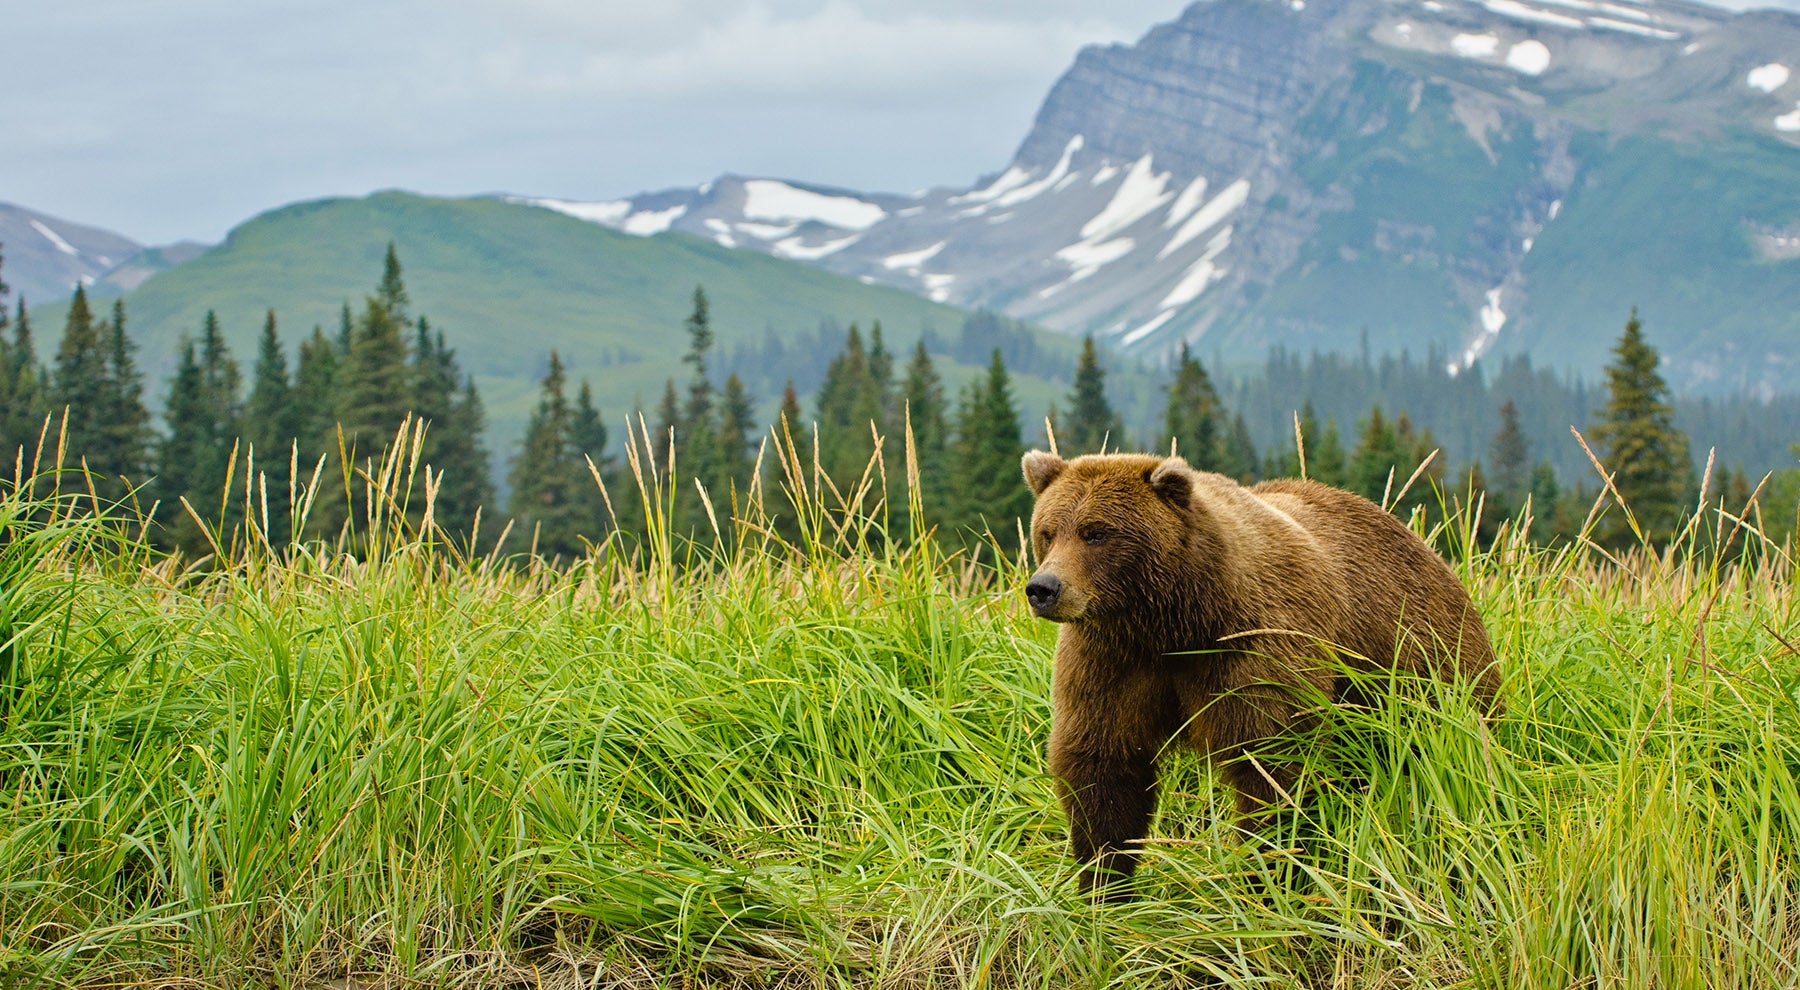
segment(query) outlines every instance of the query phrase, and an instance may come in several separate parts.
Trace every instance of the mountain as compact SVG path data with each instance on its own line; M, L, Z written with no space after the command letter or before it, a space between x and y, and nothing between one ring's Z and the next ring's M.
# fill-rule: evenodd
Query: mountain
M743 176L604 203L533 202L634 234L678 230L914 291L950 305L991 307L1072 334L1094 332L1128 353L1164 356L1182 339L1223 360L1256 360L1270 348L1428 352L1460 370L1487 353L1529 353L1540 362L1595 375L1634 304L1677 389L1692 393L1788 391L1800 354L1800 75L1800 15L1774 11L1732 12L1668 0L1204 0L1134 44L1085 49L1051 90L1011 163L969 187L895 197Z
M0 276L11 287L14 298L24 297L30 305L66 301L77 284L89 285L91 291L111 297L134 289L151 275L197 257L205 246L186 242L160 247L147 247L114 232L58 218L0 201L0 247L4 260Z
M817 386L804 377L842 346L847 324L881 322L889 349L903 355L926 332L942 345L956 340L968 314L907 292L678 233L638 238L556 212L490 198L450 199L387 191L370 196L299 203L265 213L233 229L221 245L186 263L156 274L125 297L129 325L157 401L161 399L183 335L198 335L207 311L214 309L247 376L265 314L274 309L292 364L295 342L318 326L335 335L343 304L358 312L380 278L387 243L396 244L414 313L428 317L481 387L501 471L532 407L552 348L561 351L572 380L590 379L609 426L621 437L626 413L641 408L651 417L666 377L686 380L684 326L696 285L705 286L720 347L712 365L718 375L741 364L765 410L773 411L784 376L800 378L803 393ZM1038 368L1073 369L1076 346L1055 335L1007 327L994 342L1038 355ZM1026 372L1015 379L1023 408L1040 411L1067 387ZM939 354L939 370L952 384L973 376L985 363L992 344L975 354ZM47 337L57 314L49 310L39 320Z

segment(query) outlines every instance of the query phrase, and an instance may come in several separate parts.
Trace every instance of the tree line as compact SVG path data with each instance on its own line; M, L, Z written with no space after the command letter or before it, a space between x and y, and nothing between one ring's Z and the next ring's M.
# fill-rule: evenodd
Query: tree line
M212 312L181 348L158 430L152 424L121 301L100 317L77 287L55 355L40 365L26 302L0 309L0 440L18 480L60 450L102 501L131 501L160 524L153 538L198 554L209 550L209 535L241 524L246 506L264 506L259 522L280 540L334 536L367 512L367 487L355 472L380 462L408 417L428 424L419 448L437 526L452 534L470 534L482 514L542 556L572 558L617 529L645 537L656 523L636 489L642 484L687 536L739 535L728 523L758 497L776 536L806 538L809 506L824 505L845 518L886 511L877 538L909 538L929 529L950 542L1018 551L1018 520L1031 510L1017 469L1028 435L1011 381L1014 360L1044 373L1049 358L1011 321L977 314L951 342L928 331L903 358L891 351L880 324L843 329L841 344L804 349L821 368L809 404L790 375L772 424L758 419L759 402L738 366L743 350L722 361L704 288L695 288L686 329L685 380L667 379L661 400L630 439L611 435L589 381L572 382L561 354L551 352L537 402L507 474L509 499L498 506L480 393L428 318L413 315L397 253L390 244L380 280L358 310L345 303L334 335L317 326L299 344L291 369L271 310L247 384ZM1158 422L1135 436L1108 390L1100 351L1090 336L1063 378L1070 391L1048 411L1049 436L1032 425L1029 438L1071 455L1108 449L1174 451L1199 468L1250 481L1301 474L1359 492L1400 512L1441 513L1482 498L1487 528L1532 503L1536 538L1567 539L1579 532L1599 487L1577 482L1531 440L1530 420L1547 414L1582 423L1634 515L1613 512L1603 538L1621 546L1643 533L1666 539L1696 503L1700 482L1664 380L1634 312L1615 350L1602 406L1576 411L1588 394L1513 360L1490 382L1464 376L1460 396L1495 399L1494 432L1453 452L1405 406L1363 405L1347 437L1335 415L1319 416L1310 398L1294 411L1292 396L1317 394L1340 410L1342 383L1378 376L1380 397L1400 396L1419 373L1406 357L1375 362L1272 353L1262 385L1228 384L1229 403L1199 358L1183 344L1163 381ZM1719 507L1736 512L1754 487L1740 467L1705 480ZM936 366L943 356L970 366L982 346L985 368L952 394ZM1800 473L1787 472L1765 487L1771 500L1800 498ZM1285 431L1267 429L1278 379L1288 381ZM288 514L321 476L328 484L301 525ZM1778 538L1793 528L1778 512L1764 529Z

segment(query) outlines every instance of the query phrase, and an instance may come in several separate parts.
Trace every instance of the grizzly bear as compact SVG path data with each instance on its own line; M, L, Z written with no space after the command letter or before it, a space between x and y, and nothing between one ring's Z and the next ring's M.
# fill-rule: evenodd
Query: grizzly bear
M1296 771L1266 746L1314 724L1324 699L1337 699L1344 671L1389 668L1440 679L1467 678L1481 702L1493 711L1498 684L1494 655L1478 613L1446 562L1394 516L1360 496L1307 480L1281 478L1246 488L1221 475L1196 471L1179 457L1113 454L1073 458L1033 450L1022 458L1025 478L1036 496L1030 537L1039 567L1025 589L1034 614L1060 624L1053 674L1053 720L1049 756L1085 888L1099 896L1136 866L1130 848L1145 835L1156 802L1157 755L1171 740L1191 745L1207 756L1236 793L1239 813L1251 821L1291 794Z

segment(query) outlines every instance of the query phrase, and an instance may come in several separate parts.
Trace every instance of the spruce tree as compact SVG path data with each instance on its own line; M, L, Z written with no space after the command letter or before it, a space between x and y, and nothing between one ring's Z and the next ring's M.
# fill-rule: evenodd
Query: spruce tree
M133 356L134 347L126 332L124 303L115 299L111 320L104 327L106 359L102 398L101 420L96 426L97 446L88 458L88 468L95 477L98 493L109 499L123 498L133 485L144 483L151 471L151 451L154 435L150 427L150 415L143 401L144 381Z
M1248 484L1256 480L1257 464L1256 454L1247 423L1241 413L1233 416L1231 428L1226 434L1221 450L1220 472L1237 480L1241 483Z
M1123 437L1122 419L1107 399L1104 383L1105 371L1099 364L1094 339L1091 334L1084 339L1074 378L1072 390L1067 399L1069 412L1062 422L1058 422L1057 446L1067 456L1098 452L1105 446L1118 447Z
M1634 515L1646 541L1656 545L1672 536L1688 506L1691 492L1697 487L1686 435L1674 426L1668 386L1658 371L1659 353L1645 341L1635 307L1614 350L1615 360L1607 366L1608 398L1589 434L1600 444L1604 464L1614 473L1613 484ZM1637 541L1622 513L1614 512L1601 530L1602 541L1617 548Z
M1218 395L1201 363L1191 355L1187 344L1183 343L1179 353L1175 379L1169 387L1161 437L1156 448L1165 451L1170 441L1174 441L1175 451L1197 470L1218 470L1222 457L1222 441L1227 427Z
M37 458L40 439L48 446L54 443L54 437L45 437L45 423L48 409L45 385L47 374L38 363L32 339L30 318L26 302L21 296L17 304L16 317L12 323L12 340L4 343L0 365L0 477L12 478L15 469L30 472L32 461Z
M716 416L714 408L714 387L708 374L707 361L715 340L710 321L710 309L703 287L696 286L693 296L693 309L685 324L689 342L688 352L683 359L692 369L677 429L677 448L682 471L686 480L682 482L684 492L692 489L693 478L712 488L718 477ZM697 497L692 505L698 509Z
M337 343L325 336L321 327L315 326L311 336L301 342L294 379L292 402L300 453L301 483L307 482L319 456L336 453L336 386L339 358Z
M811 435L793 381L790 377L785 383L781 404L771 431L773 456L765 458L763 466L763 487L766 507L772 515L776 533L792 544L799 542L798 510L795 502L797 495L790 472L797 468L805 485L810 486L812 482L810 469L812 453Z
M590 518L581 498L581 484L592 484L584 463L578 466L572 441L573 417L566 396L566 374L559 354L553 350L541 388L541 400L532 414L509 479L512 490L509 509L517 527L523 527L522 539L534 544L537 555L547 558L574 559L585 550L580 538Z
M961 537L978 539L990 532L1009 556L1019 550L1018 521L1030 517L1032 494L1020 478L1019 465L1024 453L1019 415L1012 396L1010 379L999 348L995 347L987 374L964 389L956 415L957 429L951 452L956 471L948 529Z
M607 512L606 503L593 476L596 470L603 479L614 477L614 458L608 453L609 437L602 414L595 403L589 381L583 378L572 416L570 440L577 468L585 483L579 490L588 508L589 519L584 525L584 532L594 539L612 529L615 523ZM593 469L587 467L591 460Z
M453 401L440 431L440 441L432 467L441 477L434 510L438 526L457 537L470 533L479 509L497 507L490 456L484 438L486 424L484 406L473 379L464 377L460 395Z
M276 314L271 308L266 313L249 395L244 410L244 436L255 456L256 484L265 491L268 514L266 535L277 547L289 537L290 486L294 447L299 435L299 412L295 404L295 389L289 378L287 359L279 339ZM259 509L264 499L258 497Z
M1521 430L1516 404L1509 398L1500 408L1501 423L1490 443L1485 476L1490 491L1501 497L1508 508L1514 510L1520 507L1529 488L1531 467L1528 441Z
M83 287L78 285L73 296L53 368L48 399L54 421L51 428L54 433L66 421L66 467L78 466L83 458L99 448L102 421L107 412L106 377L107 354Z
M344 432L346 442L359 466L366 461L379 461L385 448L392 443L411 409L413 397L412 377L402 325L393 320L387 301L373 296L367 298L363 315L357 325L349 350L338 370L335 392L337 420Z
M733 491L738 492L739 506L743 506L742 497L747 493L751 476L755 468L755 449L760 437L760 431L755 421L754 401L734 371L727 379L720 407L720 423L716 441L715 472L711 488L717 493L715 499L725 498Z
M877 365L891 368L891 361L874 362L865 350L859 328L853 323L847 331L844 349L828 364L825 381L816 397L819 466L841 494L848 497L864 475L874 455L873 429L886 437L883 403L892 384L877 378ZM876 478L875 487L879 488L882 479ZM868 506L850 507L860 511Z
M1348 489L1380 504L1385 495L1390 496L1404 483L1410 472L1410 467L1402 467L1411 444L1404 444L1395 426L1386 419L1379 404L1372 407L1368 418L1364 423L1358 444L1350 457L1346 480Z
M223 535L243 518L242 478L232 471L232 452L243 431L240 371L225 342L215 312L208 311L198 346L191 340L184 340L181 358L165 409L167 431L158 452L158 493L163 503L159 514L174 543L191 554L205 554L211 544L179 501L184 496L196 514Z
M410 300L402 276L402 270L397 254L394 242L390 241L387 246L382 277L375 297L385 311L389 321L397 327L405 326L409 321L407 311Z
M922 339L916 347L908 365L902 394L906 414L910 421L917 464L919 495L927 528L939 523L949 509L947 404L944 387Z
M1349 467L1348 454L1344 447L1336 420L1328 418L1322 431L1315 440L1308 440L1309 477L1324 484L1342 488L1347 484Z
M442 531L465 536L479 506L493 504L491 470L482 435L486 415L472 380L465 378L452 348L448 347L441 331L434 332L427 318L421 316L417 322L412 368L413 384L412 412L427 427L421 446L421 460L439 479L434 505L434 520Z

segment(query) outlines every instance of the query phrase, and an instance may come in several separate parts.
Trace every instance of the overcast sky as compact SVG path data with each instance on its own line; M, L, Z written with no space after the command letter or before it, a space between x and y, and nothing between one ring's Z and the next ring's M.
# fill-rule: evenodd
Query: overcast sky
M965 183L1005 165L1044 94L1082 45L1132 40L1181 11L1180 0L286 0L21 0L0 4L5 89L0 91L0 199L146 241L217 240L232 226L261 211L300 199L400 188L436 194L513 193L591 200L702 182L728 170L887 192Z

